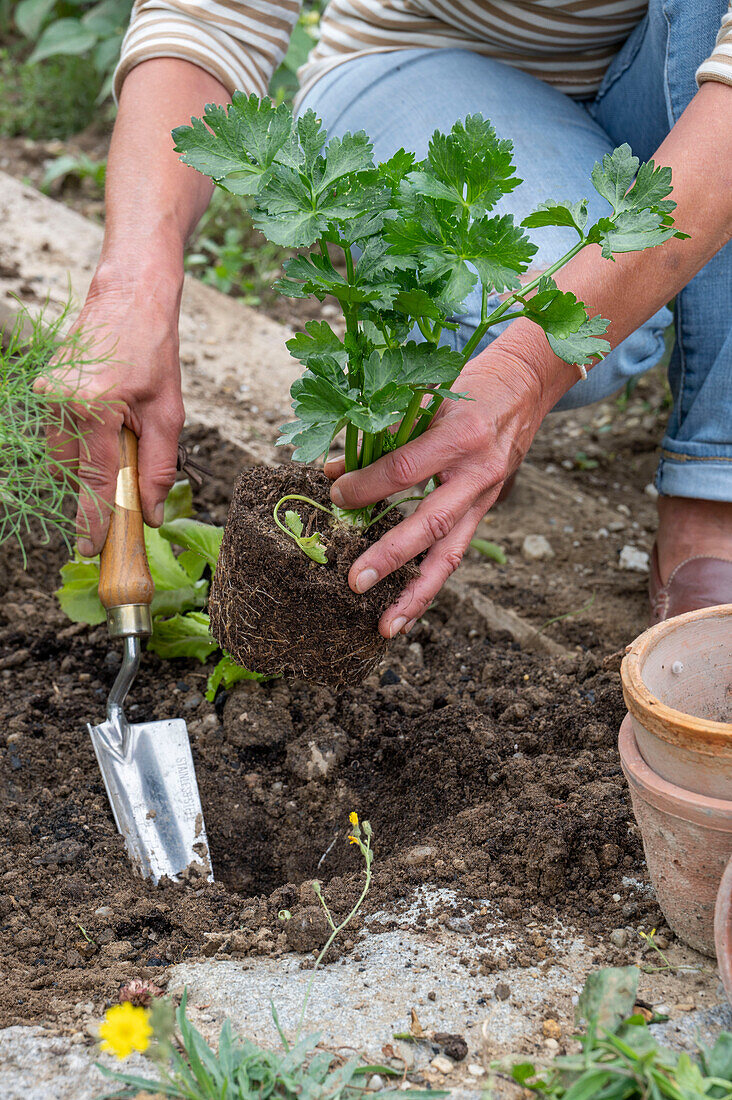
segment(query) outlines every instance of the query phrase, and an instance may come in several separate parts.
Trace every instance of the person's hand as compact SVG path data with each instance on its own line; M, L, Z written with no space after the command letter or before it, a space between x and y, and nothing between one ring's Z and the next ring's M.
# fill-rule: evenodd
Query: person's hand
M64 404L64 415L74 418L72 431L49 431L49 448L52 460L77 474L80 484L76 526L79 552L86 557L99 552L104 544L119 466L119 432L124 422L139 438L139 482L144 521L153 527L162 523L164 501L175 479L178 437L184 422L178 355L178 290L167 293L162 285L136 285L106 278L96 279L73 329L77 337L60 353L51 373L40 378L36 388L51 393L56 389L72 397L71 405Z
M440 483L410 515L361 555L349 570L349 586L356 592L364 592L422 552L428 551L420 565L420 575L411 581L395 603L384 612L379 624L380 633L388 639L411 628L461 561L478 524L495 501L506 478L519 467L547 410L545 396L536 374L519 357L490 349L467 365L454 385L455 392L466 393L472 401L444 401L428 430L416 440L389 453L365 469L345 474L343 458L326 463L325 473L335 479L330 497L338 507L358 509L410 488L438 474Z

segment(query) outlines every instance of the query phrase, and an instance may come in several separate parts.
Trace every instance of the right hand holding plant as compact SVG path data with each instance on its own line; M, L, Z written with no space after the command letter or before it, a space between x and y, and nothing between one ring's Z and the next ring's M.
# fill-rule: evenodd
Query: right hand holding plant
M80 483L76 525L79 553L88 557L102 550L114 497L119 464L119 432L124 422L139 438L139 481L144 520L152 527L162 524L165 498L175 479L178 439L184 419L178 358L177 303L164 303L157 293L159 288L105 280L97 274L73 330L77 335L68 352L62 351L52 370L39 379L37 387L48 394L58 389L72 398L64 403L64 416L73 418L75 431L54 430L48 439L53 460L75 471Z

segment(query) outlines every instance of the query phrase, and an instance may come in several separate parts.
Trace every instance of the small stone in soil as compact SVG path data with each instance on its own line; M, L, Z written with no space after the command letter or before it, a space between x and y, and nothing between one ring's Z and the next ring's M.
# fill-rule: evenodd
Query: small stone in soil
M415 846L407 852L403 858L404 862L409 866L420 866L434 859L437 853L436 848L429 846Z
M628 933L625 929L614 929L610 936L610 940L613 945L619 949L623 949L627 946L629 938Z
M548 560L555 557L554 552L548 540L542 535L527 535L523 541L521 549L522 556L529 561L535 561Z
M504 982L499 982L496 986L494 991L496 999L500 1001L506 1001L510 997L511 991L510 986Z
M550 1039L558 1040L561 1038L562 1032L561 1026L557 1020L553 1018L547 1018L542 1025L542 1031L545 1038Z
M486 1071L483 1067L476 1064L470 1064L467 1068L470 1075L477 1078L484 1076Z
M462 1061L466 1056L468 1052L468 1046L466 1041L462 1035L449 1033L438 1032L433 1035L434 1041L442 1048L442 1052L451 1059L456 1062Z
M449 1074L454 1066L450 1059L442 1055L437 1055L430 1063L431 1068L444 1075Z
M625 544L621 550L619 558L619 568L628 571L643 573L649 572L649 553L629 544Z
M380 678L380 686L386 686L400 683L400 677L392 668L387 668Z

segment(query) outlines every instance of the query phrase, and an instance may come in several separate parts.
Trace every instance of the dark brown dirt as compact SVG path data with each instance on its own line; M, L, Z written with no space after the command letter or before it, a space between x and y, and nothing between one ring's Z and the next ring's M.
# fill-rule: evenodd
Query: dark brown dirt
M14 551L0 551L0 925L4 948L0 969L0 1025L44 1018L70 1023L77 1001L101 1003L126 979L147 975L163 982L166 964L205 953L268 954L322 943L308 883L316 874L336 915L345 915L361 887L361 859L346 839L349 810L371 820L375 836L375 876L367 908L385 913L381 927L415 898L414 888L427 883L451 888L459 898L459 918L478 935L460 963L485 974L508 963L492 957L480 939L495 904L515 929L507 958L523 966L542 962L549 950L524 924L556 918L604 941L617 925L659 921L655 904L647 899L640 841L634 826L616 749L617 730L624 712L617 673L602 670L601 658L643 626L640 588L621 623L607 575L607 612L594 607L590 631L583 617L550 628L556 637L578 647L563 661L522 652L444 594L408 638L398 638L380 669L339 693L296 680L239 685L212 705L202 698L208 669L192 661L162 662L148 653L130 698L130 716L155 719L183 715L188 722L217 883L209 887L154 886L135 878L115 830L85 724L100 717L119 662L118 648L100 627L69 626L52 595L64 551L53 547L33 549L27 574ZM570 575L539 609L530 601L532 565L514 555L508 568L485 565L487 590L512 597L523 612L541 616L580 602ZM244 460L233 446L195 432L189 441L215 476L199 494L199 513L222 523L230 485ZM430 918L448 926L456 915L447 905ZM286 908L296 923L288 930L276 916ZM564 577L560 553L552 570ZM618 576L617 591L624 594L627 578ZM601 623L615 613L609 632ZM427 924L426 909L414 923Z
M246 470L237 478L209 602L212 633L222 647L244 667L273 676L290 676L337 689L362 681L385 655L388 643L377 632L379 617L415 574L414 565L401 569L361 596L351 591L346 580L355 559L399 521L399 513L391 512L367 531L335 524L328 514L302 501L288 500L279 510L278 517L283 523L287 509L299 514L305 537L320 532L327 563L314 562L274 523L273 510L282 497L292 494L307 497L330 508L330 481L321 471L296 463L277 468L255 467Z

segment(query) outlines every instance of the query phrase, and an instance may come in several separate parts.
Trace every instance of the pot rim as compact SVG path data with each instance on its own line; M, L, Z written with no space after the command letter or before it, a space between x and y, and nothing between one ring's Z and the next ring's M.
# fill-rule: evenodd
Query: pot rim
M623 771L630 787L652 806L664 813L708 829L720 832L732 832L732 800L725 800L699 794L685 789L662 778L647 764L641 755L632 722L632 716L628 713L621 724L618 743Z
M649 628L629 645L621 665L621 677L625 702L634 718L649 732L667 742L700 752L718 753L720 748L732 750L732 724L704 719L671 707L664 703L649 690L642 677L642 667L649 654L659 641L685 623L710 619L729 618L732 632L732 604L722 604L689 612L661 622Z

